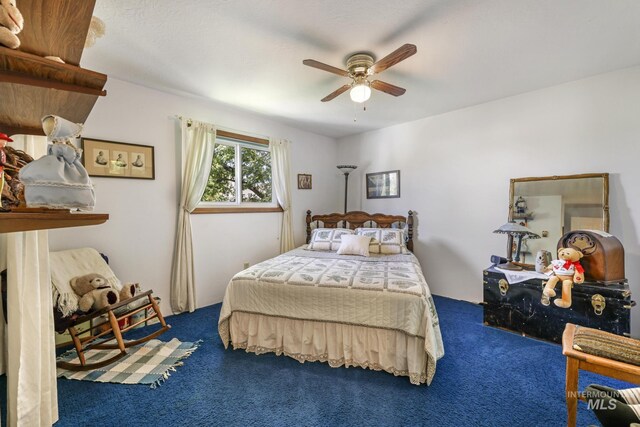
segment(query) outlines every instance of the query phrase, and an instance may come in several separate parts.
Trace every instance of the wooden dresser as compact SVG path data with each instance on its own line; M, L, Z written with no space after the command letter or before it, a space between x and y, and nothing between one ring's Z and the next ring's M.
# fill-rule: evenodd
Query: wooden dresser
M575 284L572 293L573 299L572 306L567 309L559 308L554 304L544 305L549 302L542 295L545 279L533 279L509 285L503 273L492 267L483 271L483 316L485 325L506 329L523 335L560 343L566 322L598 329L629 337L630 327L630 308L634 306L628 284L626 280L617 284L603 285L593 283Z

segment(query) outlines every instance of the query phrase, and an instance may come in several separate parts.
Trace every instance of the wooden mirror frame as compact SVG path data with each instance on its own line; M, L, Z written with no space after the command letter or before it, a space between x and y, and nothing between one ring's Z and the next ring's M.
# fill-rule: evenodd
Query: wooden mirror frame
M533 177L516 178L510 179L509 198L509 208L508 220L513 221L514 202L515 190L515 184L517 183L537 181L549 181L575 179L590 178L603 178L603 198L602 200L603 212L602 216L603 220L603 227L605 232L609 232L610 221L609 206L609 173L588 173L586 174L581 174L553 176ZM511 254L513 245L513 237L509 234L507 246L507 254ZM532 267L532 264L519 264L525 267Z

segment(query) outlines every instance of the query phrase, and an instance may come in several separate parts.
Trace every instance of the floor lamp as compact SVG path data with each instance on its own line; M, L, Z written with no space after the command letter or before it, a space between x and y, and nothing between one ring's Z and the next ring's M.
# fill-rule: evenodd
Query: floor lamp
M338 165L337 168L344 174L345 178L345 190L344 209L344 213L347 213L347 209L348 181L348 177L351 172L357 168L357 166L353 165Z

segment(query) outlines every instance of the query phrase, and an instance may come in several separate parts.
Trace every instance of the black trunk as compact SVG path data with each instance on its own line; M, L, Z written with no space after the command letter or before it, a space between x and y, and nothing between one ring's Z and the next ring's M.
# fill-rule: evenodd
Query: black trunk
M484 321L485 325L503 328L529 336L560 343L566 322L628 336L630 331L630 308L635 304L631 300L631 293L626 282L613 285L600 285L595 283L575 284L572 291L572 306L567 309L557 307L551 298L550 305L545 305L542 291L546 280L534 279L515 284L507 284L504 274L490 267L483 272L484 304ZM561 284L556 286L557 298L561 298Z

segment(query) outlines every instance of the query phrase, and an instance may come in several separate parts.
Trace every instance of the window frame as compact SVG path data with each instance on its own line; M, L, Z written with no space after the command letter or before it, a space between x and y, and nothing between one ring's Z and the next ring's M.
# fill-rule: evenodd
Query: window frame
M233 147L235 151L235 178L236 202L206 202L200 201L193 214L235 213L284 212L278 203L273 184L273 174L271 175L272 191L272 202L242 202L242 163L241 154L242 148L252 149L269 152L269 140L222 130L217 130L215 144L220 144Z

